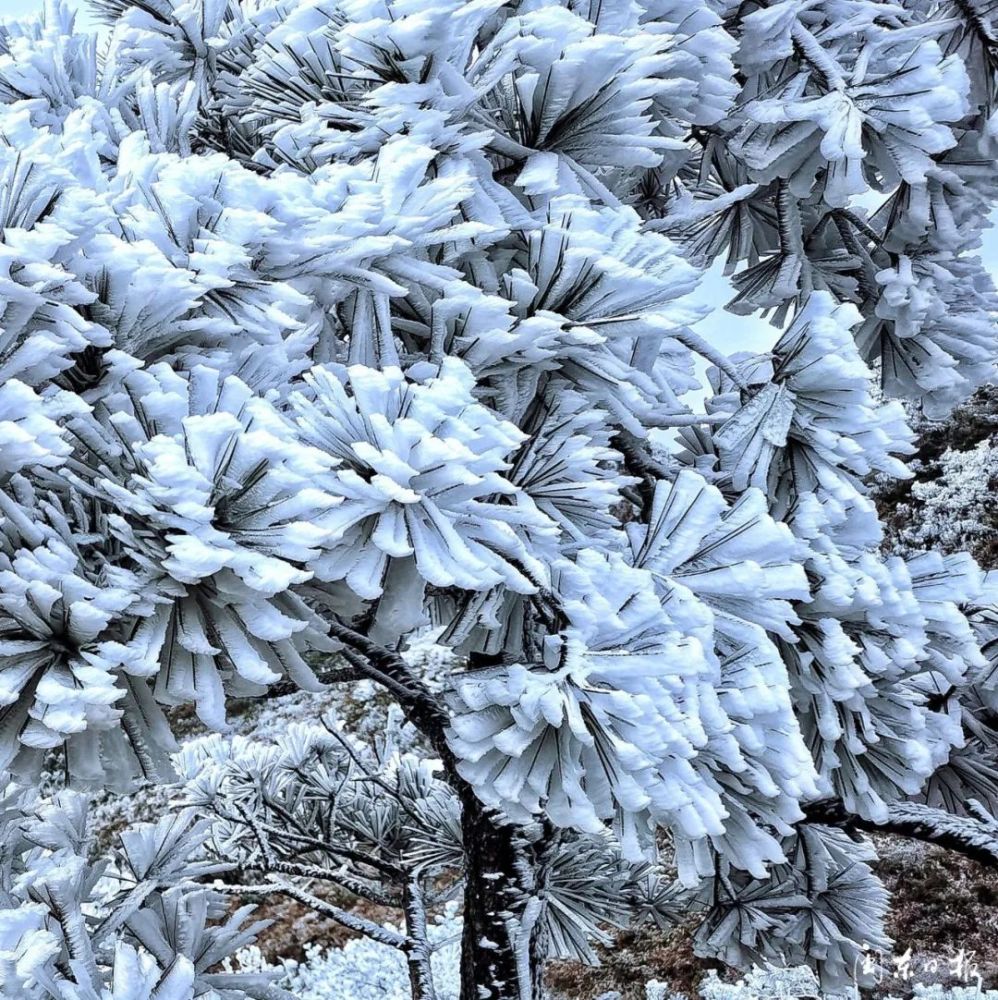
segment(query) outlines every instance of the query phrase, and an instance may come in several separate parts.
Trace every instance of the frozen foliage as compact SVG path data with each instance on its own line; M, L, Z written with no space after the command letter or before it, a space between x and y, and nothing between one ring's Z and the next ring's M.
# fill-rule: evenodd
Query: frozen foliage
M517 528L547 529L546 519L501 501L518 490L502 473L509 467L507 460L525 440L522 431L475 401L473 373L456 359L446 358L440 366L427 366L424 378L411 368L407 377L394 366L380 372L358 365L339 372L335 368L317 369L305 376L307 395L296 394L292 402L302 438L335 459L336 496L343 500L331 524L336 542L315 566L320 579L344 579L353 592L370 600L381 596L388 581L408 594L416 611L422 606L419 579L437 587L484 591L503 584L523 591L534 588L510 562L530 559ZM420 621L380 621L381 630L395 628L392 639Z
M372 745L346 735L331 715L320 725L293 725L276 739L206 737L186 743L177 759L188 807L215 818L205 844L210 856L228 859L242 871L264 874L247 892L284 894L316 909L318 913L394 952L385 975L394 967L414 969L441 994L448 990L439 980L437 941L447 941L437 925L454 923L455 887L459 886L464 862L460 807L453 789L441 778L439 765L404 747L408 734L395 715ZM631 919L629 901L639 901L645 918L670 921L680 900L659 890L666 885L665 873L643 862L628 865L614 840L603 832L591 837L566 835L552 843L543 843L537 834L525 834L525 845L542 853L548 874L536 918L549 956L594 961L591 941L608 941L605 925L624 926ZM300 882L333 886L370 904L402 911L403 928L383 927L334 905ZM366 944L357 944L358 955L374 954Z
M320 913L399 952L403 967L409 963L413 975L432 991L431 945L426 924L427 909L444 904L453 892L439 887L440 879L460 869L461 847L460 811L454 791L436 775L433 763L399 750L390 734L372 749L352 741L329 722L324 727L295 725L274 744L237 737L229 742L214 736L185 745L178 763L191 806L214 817L208 849L214 856L232 859L243 870L262 870L268 883L257 890L283 893L315 907ZM289 877L330 883L374 904L402 909L407 920L404 932L382 927L342 909L287 881Z
M938 469L932 469L933 479L926 481L916 481L912 486L910 497L894 516L901 525L893 542L895 548L904 553L920 551L937 546L952 550L975 547L983 543L993 530L989 516L994 488L994 471L998 465L998 456L991 441L984 440L968 451L947 451L938 459Z
M936 984L915 984L914 989L914 1000L973 1000L973 998L981 998L981 1000L994 1000L998 991L990 990L981 990L979 986L962 986L946 987Z
M760 964L802 964L810 959L816 967L822 987L832 990L860 972L869 953L887 953L890 945L882 926L888 895L867 863L877 858L871 847L852 842L846 833L817 825L802 826L794 838L783 845L788 862L772 867L765 880L753 880L724 869L703 885L702 898L709 901L709 915L696 934L695 947L698 954L714 957L739 968ZM853 928L852 938L842 929Z
M845 823L881 824L950 768L993 695L994 592L971 559L951 552L885 554L869 477L902 478L913 444L898 397L943 410L990 376L995 361L995 289L975 252L995 192L995 72L990 14L974 1L785 0L768 6L663 0L94 0L107 42L77 30L61 1L0 33L0 768L28 784L56 763L76 787L184 777L188 800L214 819L203 844L240 869L225 892L281 892L398 951L419 1000L437 995L428 920L463 897L459 980L462 1000L533 1000L551 956L591 960L608 927L646 918L665 925L693 899L703 915L698 948L737 964L786 958L815 967L825 988L848 981L859 942L882 939L883 896L866 845L808 821L816 804ZM231 739L230 700L362 682L396 707L370 712L363 735L313 714L272 742ZM784 329L769 353L727 355L693 329L705 310L690 304L701 270L723 255L735 286L732 313L766 312ZM188 906L169 895L122 961L151 975L173 961L151 926ZM400 912L399 931L365 919L312 891L322 883ZM101 991L79 921L64 932L83 966L55 965ZM172 726L188 706L214 735L178 753ZM666 841L674 851L680 883L665 880L655 852Z
M777 967L760 965L752 968L745 977L734 983L727 983L720 980L715 972L709 972L699 990L702 1000L739 1000L750 997L762 1000L803 1000L822 996L819 985L812 971L806 967ZM648 985L649 1000L658 1000L653 993L653 984Z
M998 466L998 457L995 453L995 435L998 430L998 397L994 386L988 383L944 420L922 419L917 426L917 453L909 465L914 477L904 483L885 479L879 482L875 495L885 515L886 542L892 550L907 555L934 547L953 552L969 550L987 570L995 568L991 548L994 532L994 519L987 500Z
M965 813L967 800L977 800L992 811L998 808L998 730L996 726L995 621L995 518L989 492L994 478L995 389L986 385L945 421L921 421L917 457L912 463L913 479L903 483L880 482L877 501L886 514L886 546L909 557L926 549L937 548L950 553L968 549L989 569L979 594L970 601L968 616L985 659L958 679L936 675L919 679L930 699L943 708L954 724L961 724L963 738L936 767L924 789L923 798L928 804L958 813Z
M180 1000L198 996L213 1000L272 1000L289 996L274 986L275 973L225 973L215 968L222 960L250 944L265 923L247 923L252 906L230 912L223 897L197 882L225 868L205 860L199 848L207 827L187 811L157 821L125 831L113 856L101 856L95 849L86 799L77 793L63 792L49 804L33 804L23 792L9 795L0 803L4 865L0 893L0 996L34 1000Z

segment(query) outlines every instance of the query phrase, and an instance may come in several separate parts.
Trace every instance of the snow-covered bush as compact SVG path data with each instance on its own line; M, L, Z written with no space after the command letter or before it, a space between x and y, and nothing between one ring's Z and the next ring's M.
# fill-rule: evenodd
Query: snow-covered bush
M943 410L991 375L996 357L995 290L975 250L996 190L993 35L987 10L946 0L784 2L759 6L716 0L93 0L107 43L75 30L69 7L50 0L42 17L0 29L0 768L30 784L56 760L72 785L173 779L174 720L187 707L220 736L180 755L192 801L219 810L207 845L321 909L313 878L400 904L406 930L392 935L420 1000L433 1000L425 901L462 896L461 1000L533 1000L550 956L586 957L607 926L641 918L665 922L683 892L701 896L704 950L742 963L789 951L831 987L851 978L850 955L882 935L883 894L868 867L869 847L816 824L927 826L896 813L965 742L966 704L939 691L992 691L983 645L995 603L974 562L958 555L885 556L869 476L903 477L912 439L897 395ZM363 680L397 705L409 728L404 742L317 730L315 717L273 745L224 744L230 700ZM732 313L767 312L783 327L771 351L751 357L700 337L692 297L702 270L724 254L736 290ZM780 920L760 920L750 904L785 890ZM681 884L667 884L655 855L664 842L674 854ZM447 652L429 669L412 648L428 635ZM385 929L338 908L336 917L381 940Z
M708 973L699 989L702 1000L773 1000L808 1000L822 997L820 986L812 970L805 966L754 966L745 977L731 984L721 980L714 971Z
M121 834L119 847L109 856L96 849L86 798L67 790L47 804L32 803L27 793L13 793L0 802L0 826L4 862L0 879L0 997L30 1000L188 1000L195 995L210 1000L277 1000L288 995L274 985L275 972L221 972L215 966L252 942L266 922L246 923L253 907L229 908L227 898L199 883L225 868L205 858L200 848L208 826L188 811L166 816L156 823L136 826Z
M408 1000L412 995L412 986L405 959L398 951L369 937L360 937L347 942L340 948L323 949L313 945L306 947L304 961L287 962L280 969L280 985L299 1000L328 1000L341 997L353 1000ZM428 925L428 939L433 949L432 962L437 1000L460 1000L459 956L461 929L456 903L450 903L438 918ZM238 952L230 964L241 971L275 973L256 949L252 947Z

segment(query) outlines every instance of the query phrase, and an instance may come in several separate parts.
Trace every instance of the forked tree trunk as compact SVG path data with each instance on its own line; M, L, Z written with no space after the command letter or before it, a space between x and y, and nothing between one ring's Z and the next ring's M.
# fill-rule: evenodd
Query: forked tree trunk
M462 822L466 859L466 878L461 963L461 1000L541 1000L541 964L537 950L537 934L528 913L524 912L522 902L532 888L523 882L529 875L522 847L518 846L515 827L499 823L495 814L481 803L467 785L462 791Z

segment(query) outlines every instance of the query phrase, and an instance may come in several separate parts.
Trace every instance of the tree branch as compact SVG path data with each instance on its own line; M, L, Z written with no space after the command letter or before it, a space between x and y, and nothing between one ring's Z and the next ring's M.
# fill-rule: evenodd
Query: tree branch
M403 892L406 927L412 945L408 951L407 958L412 992L414 1000L437 1000L431 965L432 948L429 941L426 916L426 909L423 888L418 876L413 876L407 883Z
M356 667L351 666L347 667L333 667L316 674L317 679L320 683L329 685L352 682L361 679L363 675ZM295 682L291 680L284 680L271 685L267 688L266 698L272 698L300 692L302 688ZM245 699L249 701L257 701L260 699Z
M806 810L806 822L840 827L848 831L857 830L892 834L941 847L959 853L988 867L998 866L998 822L990 818L978 804L971 802L966 804L976 815L969 817L955 816L943 810L912 802L895 803L889 806L887 822L879 824L848 811L840 800L827 799L810 805Z
M347 647L349 662L392 693L397 699L412 723L428 740L445 765L448 773L456 776L453 755L446 741L445 733L448 721L445 711L421 681L413 675L409 667L398 654L379 645L364 635L330 617L328 623L331 635Z
M279 829L263 822L262 827L273 839L293 841L299 845L298 850L303 850L323 852L337 858L368 866L393 880L403 881L406 874L401 868L388 862L352 848L334 845L303 833Z
M297 886L280 879L276 876L264 876L268 879L265 883L231 885L219 883L212 885L212 889L223 893L239 895L280 893L296 900L311 909L351 930L388 946L407 952L411 946L411 941L405 936L334 905Z
M316 881L330 882L368 901L387 908L398 908L402 906L403 900L401 896L381 892L343 872L335 872L320 866L299 862L292 862L274 858L267 866L275 873Z

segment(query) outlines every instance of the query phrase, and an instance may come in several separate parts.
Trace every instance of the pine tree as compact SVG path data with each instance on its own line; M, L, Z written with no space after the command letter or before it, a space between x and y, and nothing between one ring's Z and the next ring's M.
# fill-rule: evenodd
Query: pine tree
M592 958L606 926L703 910L698 949L735 963L781 956L815 966L827 987L851 978L864 945L882 944L885 901L868 844L833 830L893 827L988 853L994 829L983 815L937 823L938 773L954 759L990 679L992 591L970 557L932 552L885 555L870 476L904 477L913 439L900 401L942 413L993 373L997 295L976 250L994 197L995 41L987 10L975 2L581 0L92 0L106 34L77 33L64 2L0 30L0 767L30 787L56 759L75 787L185 779L188 800L215 815L201 846L320 908L302 884L317 877L400 908L415 997L434 997L424 922L446 884L463 898L462 1000L535 1000L548 957ZM0 986L51 996L118 996L118 959L86 942L119 934L121 968L159 992L257 997L255 981L216 982L208 968L248 937L215 927L210 868L178 866L102 930L77 917L93 883L91 856L45 841L48 895L22 908L26 879L3 889ZM365 679L402 710L411 746L311 726L272 749L230 740L227 701ZM729 311L772 316L774 348L753 357L704 340L690 292L721 255L736 290ZM170 716L185 705L225 739L178 751ZM429 640L447 653L437 671L416 654ZM335 917L372 936L387 934L340 909ZM671 885L657 853L666 843L680 879ZM63 930L41 931L46 906Z

